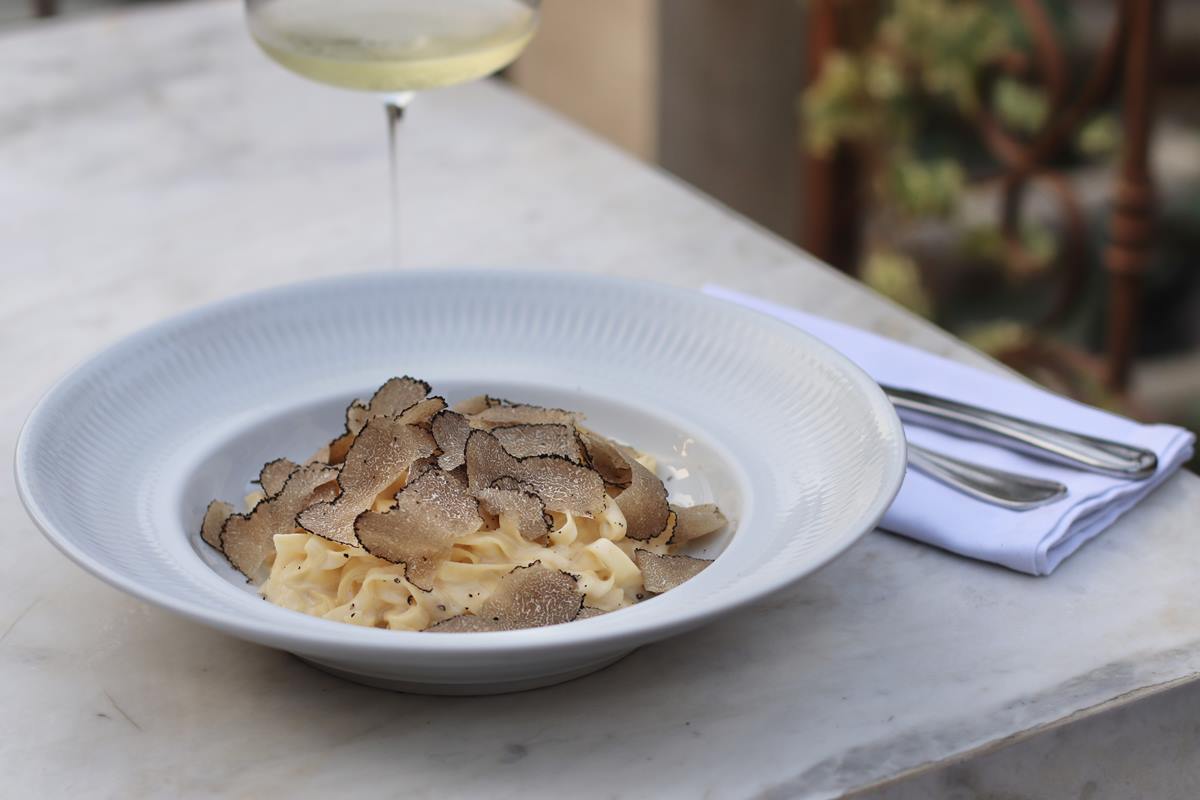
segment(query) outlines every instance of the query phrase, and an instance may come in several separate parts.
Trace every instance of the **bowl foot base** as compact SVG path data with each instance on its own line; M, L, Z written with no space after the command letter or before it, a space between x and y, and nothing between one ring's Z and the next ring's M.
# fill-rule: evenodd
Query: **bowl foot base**
M428 695L486 695L519 692L553 685L575 679L602 669L621 659L632 651L624 651L614 656L610 656L559 672L501 681L450 683L414 680L369 673L356 672L306 657L297 656L303 661L327 673L352 682L392 691Z

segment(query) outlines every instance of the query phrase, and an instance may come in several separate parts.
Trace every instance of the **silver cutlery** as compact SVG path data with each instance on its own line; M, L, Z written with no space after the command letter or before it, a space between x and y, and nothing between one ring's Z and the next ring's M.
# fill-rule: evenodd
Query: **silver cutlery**
M1067 487L1059 482L1030 477L960 460L910 443L908 445L908 462L911 467L971 497L1014 510L1023 511L1038 507L1054 501L1067 494Z
M913 390L896 388L884 385L883 389L904 421L947 431L962 437L987 442L1041 459L1066 465L1078 469L1116 477L1138 480L1152 476L1157 468L1157 459L1154 453L1141 448L1069 431Z

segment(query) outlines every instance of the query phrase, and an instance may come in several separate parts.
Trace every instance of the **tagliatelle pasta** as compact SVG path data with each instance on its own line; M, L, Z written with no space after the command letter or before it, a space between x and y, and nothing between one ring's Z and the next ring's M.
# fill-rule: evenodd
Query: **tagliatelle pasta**
M416 631L452 617L477 611L494 591L501 578L515 568L536 562L575 575L585 606L607 612L636 603L643 591L641 573L633 560L635 548L667 553L665 544L626 539L624 517L614 502L607 502L604 513L595 519L557 513L548 544L526 541L501 517L495 527L478 531L455 543L451 557L439 566L433 590L426 592L412 585L404 576L404 567L374 557L361 548L347 546L307 533L275 534L275 559L261 592L266 599L285 608L356 625Z
M217 500L208 506L202 525L203 540L218 549L276 605L313 616L361 626L409 631L466 632L508 630L587 618L629 606L650 595L641 565L654 566L654 591L664 592L706 567L709 562L674 553L674 540L706 535L725 524L714 505L695 515L670 505L652 459L579 426L580 414L477 397L449 409L440 397L428 398L429 385L408 377L389 380L367 404L356 400L347 410L346 430L304 466L281 459L268 463L260 479L263 490L248 495L244 515ZM680 519L689 521L688 537L675 537Z

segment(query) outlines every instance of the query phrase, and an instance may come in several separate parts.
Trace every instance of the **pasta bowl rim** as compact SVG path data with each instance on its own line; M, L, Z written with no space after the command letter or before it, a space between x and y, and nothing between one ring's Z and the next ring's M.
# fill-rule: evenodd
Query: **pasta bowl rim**
M51 386L32 409L18 437L14 455L17 492L33 522L62 553L91 574L133 596L238 637L306 655L420 654L429 657L553 650L567 652L603 645L636 646L696 627L781 591L835 558L876 525L898 491L904 474L905 442L899 419L878 386L854 364L818 340L780 321L691 290L642 281L587 274L558 274L542 271L430 269L356 275L285 284L210 303L153 324L110 345L76 366ZM330 291L355 283L396 289L449 281L497 287L512 282L566 287L572 292L621 291L649 302L681 303L758 330L837 371L870 415L863 428L876 438L882 465L870 502L801 569L782 572L751 587L743 586L719 607L656 608L669 594L612 614L551 627L491 633L430 634L365 628L301 615L271 606L242 615L163 592L90 555L48 510L35 453L53 424L57 398L83 381L96 379L96 371L223 313L287 300L292 296ZM748 524L771 524L757 518Z

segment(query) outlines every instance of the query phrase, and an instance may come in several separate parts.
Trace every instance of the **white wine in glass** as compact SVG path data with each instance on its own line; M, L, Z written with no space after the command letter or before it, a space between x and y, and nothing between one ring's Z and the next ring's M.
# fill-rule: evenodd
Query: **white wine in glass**
M255 41L272 59L288 69L310 79L334 86L382 94L387 109L391 155L394 258L398 259L399 241L398 210L397 128L413 92L476 80L509 65L522 51L537 29L539 0L246 0L248 24Z

